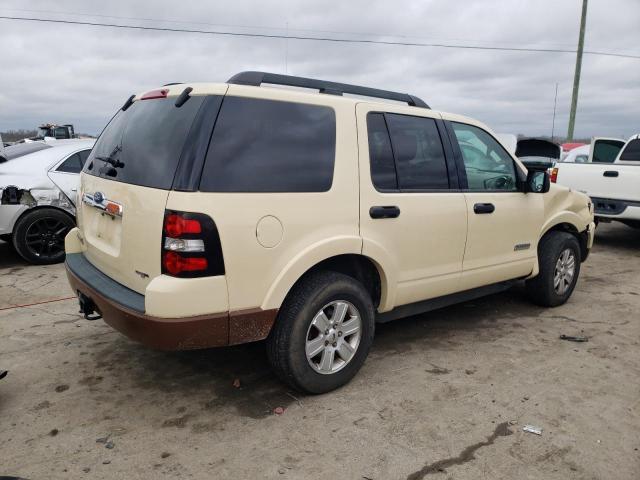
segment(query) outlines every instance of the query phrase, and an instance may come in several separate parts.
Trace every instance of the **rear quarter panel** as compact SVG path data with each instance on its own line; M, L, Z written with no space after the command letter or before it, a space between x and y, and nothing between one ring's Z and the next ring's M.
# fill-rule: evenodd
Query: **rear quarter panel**
M222 246L228 290L229 306L230 311L258 307L265 309L279 308L289 290L304 272L322 260L340 254L361 252L362 245L358 228L359 205L357 147L354 101L326 95L311 96L281 89L265 87L258 89L230 84L227 95L271 99L329 106L334 109L336 117L336 149L333 182L329 191L308 193L228 193L202 192L192 193L171 191L167 203L167 209L205 213L213 219L218 229ZM281 239L274 247L264 247L258 240L259 223L266 217L276 217L269 220L275 238L281 227Z

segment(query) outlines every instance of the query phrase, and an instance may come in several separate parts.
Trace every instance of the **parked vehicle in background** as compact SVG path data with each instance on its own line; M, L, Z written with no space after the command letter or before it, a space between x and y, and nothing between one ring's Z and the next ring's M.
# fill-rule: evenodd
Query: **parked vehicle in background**
M617 157L615 161L616 164L625 165L631 165L640 166L640 134L636 134L630 138L621 150Z
M38 126L38 133L36 137L31 140L38 140L43 139L47 137L51 137L57 139L72 139L76 137L73 125L69 124L60 125L54 124L49 123Z
M513 155L515 155L516 150L517 146L517 137L515 134L501 133L496 133L495 136L505 148L507 151Z
M588 163L591 146L589 145L585 145L574 148L563 158L560 163Z
M567 142L562 144L561 145L562 150L561 157L561 161L563 161L567 156L570 152L579 147L581 147L585 145L585 143L579 142Z
M517 141L515 155L528 167L534 164L550 168L554 166L560 159L562 151L561 147L555 143L546 139L532 138L524 138Z
M0 164L4 163L10 160L30 154L51 147L46 142L40 141L31 141L29 142L20 143L5 147L0 152Z
M64 258L64 236L75 224L76 207L75 202L80 172L95 140L59 140L51 143L37 142L25 143L5 148L5 152L12 149L30 150L20 158L12 156L4 163L0 164L0 239L12 243L20 255L30 263L43 264L61 262Z
M626 142L618 139L602 138L594 138L591 145L581 152L577 152L573 158L569 157L552 169L551 181L577 190L590 196L594 204L595 216L598 221L619 221L635 228L640 228L640 135L635 135Z
M243 72L223 84L172 84L128 99L97 140L81 176L78 226L66 236L66 272L86 318L99 318L131 338L159 349L190 349L237 344L266 339L269 361L280 378L296 389L313 393L327 392L348 382L360 369L372 343L376 322L385 322L506 289L522 279L533 302L549 307L563 304L570 297L593 240L593 216L587 196L550 183L546 170L526 170L483 124L467 117L433 111L420 99L410 95L324 81L257 72ZM270 88L261 84L275 84L308 89Z

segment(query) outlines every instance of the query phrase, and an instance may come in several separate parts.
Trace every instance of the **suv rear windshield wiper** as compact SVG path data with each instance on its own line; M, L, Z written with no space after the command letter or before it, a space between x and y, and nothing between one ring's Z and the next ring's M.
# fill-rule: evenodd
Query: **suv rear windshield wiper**
M96 159L107 163L111 165L112 167L116 168L120 168L126 165L118 159L112 157L121 150L121 146L116 146L111 153L107 156L95 156Z
M96 156L95 158L98 160L103 161L110 164L111 165L115 168L117 168L124 167L124 163L118 160L111 157L103 156Z

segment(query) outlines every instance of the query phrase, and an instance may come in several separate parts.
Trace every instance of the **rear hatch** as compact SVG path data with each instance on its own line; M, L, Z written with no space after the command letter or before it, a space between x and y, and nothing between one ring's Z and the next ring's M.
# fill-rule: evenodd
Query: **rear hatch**
M86 162L81 179L81 201L78 206L78 224L86 244L86 258L109 277L143 295L149 282L161 273L161 247L164 213L169 191L172 187L181 157L190 143L190 131L205 100L206 96L192 96L180 106L176 106L176 96L167 97L168 89L156 92L158 96L146 95L118 112L103 131Z
M516 148L515 154L524 164L533 166L540 165L549 168L553 166L556 162L560 160L562 150L560 146L550 141L542 139L531 138L518 140Z

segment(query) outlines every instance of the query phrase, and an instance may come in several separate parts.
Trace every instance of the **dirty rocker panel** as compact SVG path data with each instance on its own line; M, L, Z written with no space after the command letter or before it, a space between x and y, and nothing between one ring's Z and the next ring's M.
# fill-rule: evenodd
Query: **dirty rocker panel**
M515 284L520 279L514 279L469 290L422 301L397 307L390 311L376 314L376 322L380 323L384 323L406 317L424 313L463 302L473 300L485 296L505 291Z

